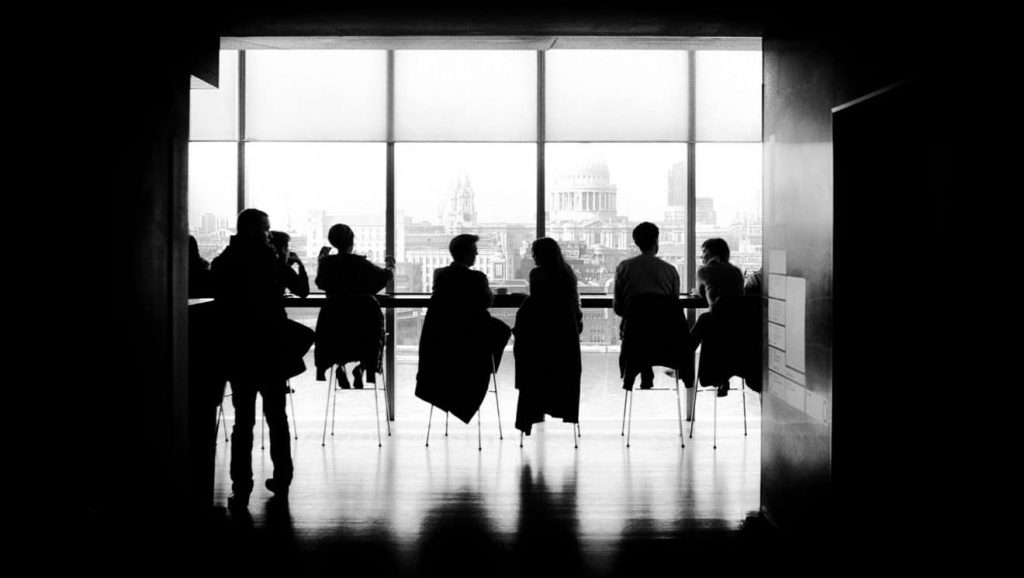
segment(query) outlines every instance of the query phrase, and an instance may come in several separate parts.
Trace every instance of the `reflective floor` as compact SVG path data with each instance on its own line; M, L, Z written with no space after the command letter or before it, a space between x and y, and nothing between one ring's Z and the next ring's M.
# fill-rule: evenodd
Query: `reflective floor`
M332 437L329 417L324 437L326 383L293 383L297 439L292 441L296 475L287 504L275 500L261 482L272 475L269 448L261 450L258 422L253 464L257 487L246 515L223 509L230 491L229 454L222 429L219 434L214 501L222 518L215 523L222 548L215 549L226 570L264 570L279 564L284 572L359 569L358 574L413 576L428 575L623 575L646 569L657 573L664 563L694 568L728 563L741 567L766 536L758 518L760 474L760 404L757 394L747 393L747 436L739 390L717 400L717 445L712 416L716 399L711 392L698 394L698 423L681 448L674 390L639 392L634 403L630 448L622 434L623 393L612 384L582 388L580 447L574 448L573 427L556 420L540 425L522 443L513 425L517 395L511 376L498 373L502 440L493 393L484 401L481 451L476 420L468 425L452 418L446 437L444 413L434 411L430 447L425 447L429 406L413 397L400 357L397 420L391 423L390 438L382 421L383 447L378 447L372 392L344 391L338 396ZM673 387L672 379L660 374L658 387ZM225 411L230 428L231 408Z

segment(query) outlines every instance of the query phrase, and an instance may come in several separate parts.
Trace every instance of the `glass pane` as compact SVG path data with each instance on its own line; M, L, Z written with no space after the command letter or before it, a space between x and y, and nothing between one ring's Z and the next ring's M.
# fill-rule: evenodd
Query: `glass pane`
M246 140L329 140L382 141L386 139L386 51L333 51L270 50L266 51L247 51L246 56Z
M676 266L680 274L683 288L689 287L686 277L686 173L687 145L683 143L663 144L553 144L546 147L547 172L545 228L547 235L558 240L567 259L577 273L581 293L611 293L615 269L619 262L640 253L632 239L632 229L642 221L654 222L660 229L658 256Z
M409 271L409 277L403 281L396 278L396 292L431 292L434 269L451 264L448 243L458 233L479 234L478 255L474 268L486 273L493 288L504 286L511 292L525 291L525 274L522 270L523 259L536 235L536 144L423 144L398 144L395 148L396 246L399 273Z
M269 214L272 228L291 234L291 250L299 254L310 277L311 291L318 292L314 282L319 249L327 245L327 232L335 223L344 223L352 227L355 237L354 253L365 255L376 264L383 266L385 253L386 145L381 143L251 143L246 145L247 206L259 208Z
M536 141L536 51L395 51L395 139L401 141Z
M762 131L762 57L760 51L698 51L696 57L696 97L697 141L731 141L760 142Z
M237 111L238 51L220 51L219 70L219 88L191 89L190 94L190 140L195 141L237 140Z
M546 139L550 141L688 141L688 53L683 51L553 50L546 55Z
M760 268L762 263L762 148L760 143L738 144L702 144L696 145L696 197L697 206L696 239L697 253L704 240L713 237L720 237L726 240L730 248L730 261L748 275Z
M228 245L230 235L234 234L237 212L237 143L190 143L188 163L188 203L189 233L196 238L201 256L209 262Z

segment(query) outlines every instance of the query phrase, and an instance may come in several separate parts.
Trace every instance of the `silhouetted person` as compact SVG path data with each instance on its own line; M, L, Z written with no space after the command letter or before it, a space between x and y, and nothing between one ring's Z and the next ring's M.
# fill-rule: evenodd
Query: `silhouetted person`
M371 383L375 382L375 375L380 369L384 340L384 318L373 295L384 289L394 274L394 259L390 255L385 258L385 268L378 267L364 256L353 253L354 233L346 224L336 224L328 231L328 241L338 250L337 254L330 255L330 247L323 247L319 254L316 285L328 295L328 301L321 310L317 325L317 345L315 352L318 381L324 381L327 368L338 365L338 380L343 388L350 388L344 364L354 361L360 362L353 370L353 379L356 388L362 388L363 372Z
M204 259L200 255L196 239L191 235L189 235L189 250L188 254L189 260L189 298L194 298L213 297L213 286L210 268L210 264Z
M435 270L432 294L420 340L416 396L468 423L479 408L487 392L491 371L497 368L504 348L512 333L506 324L490 316L488 309L494 301L485 273L469 269L476 261L478 235L460 234L453 238L448 247L454 261L451 265Z
M620 330L624 352L627 347L626 325L629 321L630 310L638 296L665 297L664 303L671 304L674 299L677 303L680 292L680 278L676 268L656 256L659 250L659 228L651 222L643 222L636 226L632 233L633 240L642 253L638 256L622 261L617 267L615 275L613 306L614 312L621 317ZM653 387L653 370L650 365L640 364L639 369L642 390ZM624 369L624 376L628 385L627 390L632 388L632 380ZM637 331L634 335L645 337L644 332Z
M293 476L289 429L285 408L286 382L296 353L289 341L290 330L282 296L282 280L286 267L270 243L270 223L267 214L256 209L247 209L238 214L237 235L232 236L229 245L212 263L215 294L226 341L224 371L232 386L235 419L231 447L231 472L233 494L229 500L229 508L247 507L253 484L251 462L256 395L261 394L270 439L274 476L266 481L266 487L280 496L286 496Z
M575 273L565 261L559 246L553 238L541 238L532 243L532 253L536 267L529 272L530 295L518 310L514 331L516 338L514 346L516 373L516 387L520 392L517 406L516 427L528 436L531 432L532 424L542 422L546 414L570 423L578 423L581 368L581 360L579 336L583 327Z
M310 292L308 276L303 264L296 253L289 251L290 235L280 231L271 231L271 243L283 268L280 268L283 276L281 280L283 287L299 298L305 298Z
M739 268L729 263L730 250L725 240L720 238L709 238L702 245L702 265L697 272L699 294L708 301L710 311L700 316L691 331L691 342L694 348L705 338L705 334L717 301L724 296L740 297L744 295L744 277ZM730 383L709 384L718 387L718 396L726 396Z

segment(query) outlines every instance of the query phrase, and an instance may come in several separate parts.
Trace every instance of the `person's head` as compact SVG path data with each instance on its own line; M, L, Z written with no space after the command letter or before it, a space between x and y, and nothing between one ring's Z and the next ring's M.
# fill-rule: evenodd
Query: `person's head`
M270 237L270 222L267 213L254 208L248 208L239 213L237 220L237 232L238 236L245 240L265 243L269 243Z
M534 261L537 267L548 270L564 273L570 278L572 283L575 284L576 277L572 269L565 261L559 245L553 238L544 237L534 241L531 248Z
M350 253L354 245L354 234L351 228L347 225L338 223L332 226L328 233L328 241L342 253Z
M478 235L466 234L461 234L454 237L449 244L449 251L454 261L468 267L472 266L475 262L478 252L476 244L479 239Z
M643 253L657 253L658 247L659 229L655 224L648 222L642 222L633 229L632 236L635 243Z
M272 245L279 255L285 256L289 253L290 234L280 231L271 231L270 234L271 238L270 240Z
M730 250L727 243L723 238L710 238L703 242L702 247L702 256L701 258L704 263L708 263L713 258L717 258L723 262L729 262Z
M547 268L551 267L560 266L565 263L560 247L554 239L548 237L544 237L534 241L531 248L534 261L538 267L543 267Z

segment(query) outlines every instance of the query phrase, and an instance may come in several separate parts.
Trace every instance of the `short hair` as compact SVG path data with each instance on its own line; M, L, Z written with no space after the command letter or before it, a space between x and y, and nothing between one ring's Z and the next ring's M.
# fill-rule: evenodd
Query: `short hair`
M289 234L285 232L279 231L271 231L271 244L279 250L289 244L291 238Z
M646 221L637 225L632 232L632 237L637 246L643 251L652 250L657 243L659 235L659 228L654 224Z
M729 246L725 240L721 238L716 237L714 238L710 238L702 243L702 249L708 253L710 257L717 257L726 262L729 260L730 252Z
M332 226L328 233L328 240L333 246L340 250L345 249L354 245L354 234L351 228L347 225L339 223Z
M466 256L471 248L476 244L479 239L479 236L471 234L458 234L449 242L449 251L453 259L459 260L461 257Z
M268 213L255 208L248 208L238 213L236 231L244 236L250 231L260 226L262 219L269 218Z

